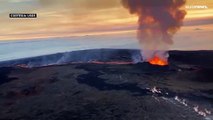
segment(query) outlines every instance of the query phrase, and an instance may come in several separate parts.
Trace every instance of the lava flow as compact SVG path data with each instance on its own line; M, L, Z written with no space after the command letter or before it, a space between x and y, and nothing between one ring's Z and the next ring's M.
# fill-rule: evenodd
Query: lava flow
M165 60L159 58L159 57L156 56L150 60L149 63L153 65L165 66L168 65L168 62Z
M112 64L117 65L115 64L120 65L131 64L135 64L132 62L118 61L102 62L103 61L92 61L88 63L101 64L107 64L114 65Z

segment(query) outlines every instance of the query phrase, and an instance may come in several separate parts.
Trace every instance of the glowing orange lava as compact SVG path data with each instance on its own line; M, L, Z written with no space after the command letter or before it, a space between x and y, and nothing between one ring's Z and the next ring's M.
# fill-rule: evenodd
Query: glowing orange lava
M92 61L89 63L100 64L109 64L113 65L114 64L121 65L130 64L134 64L132 62L128 62L116 61L106 62L96 61Z
M160 59L160 58L156 56L150 60L149 63L153 65L165 66L168 65L168 62L165 60Z

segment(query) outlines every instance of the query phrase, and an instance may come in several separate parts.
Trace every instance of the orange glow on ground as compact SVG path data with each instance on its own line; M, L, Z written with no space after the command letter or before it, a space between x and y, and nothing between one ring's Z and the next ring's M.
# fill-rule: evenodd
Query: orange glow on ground
M119 65L132 64L134 64L132 62L128 62L118 61L104 62L100 61L92 61L89 63L100 64L106 64L115 65L115 64Z
M165 66L168 65L168 62L165 60L160 59L160 58L156 56L148 62L153 65Z

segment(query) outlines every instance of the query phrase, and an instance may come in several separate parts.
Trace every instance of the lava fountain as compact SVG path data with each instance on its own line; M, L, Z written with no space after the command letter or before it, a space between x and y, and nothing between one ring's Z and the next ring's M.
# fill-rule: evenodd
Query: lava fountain
M160 57L154 56L155 57L150 60L149 61L150 64L155 65L163 66L168 65L168 61L158 58Z
M137 37L139 41L141 49L141 53L143 61L145 62L149 62L150 64L161 65L168 65L168 59L169 55L168 52L169 48L173 43L172 37L180 28L182 26L183 20L186 14L186 10L182 9L186 2L185 0L122 0L122 3L125 8L129 9L130 13L132 14L136 14L138 17L138 24L139 24L137 32Z

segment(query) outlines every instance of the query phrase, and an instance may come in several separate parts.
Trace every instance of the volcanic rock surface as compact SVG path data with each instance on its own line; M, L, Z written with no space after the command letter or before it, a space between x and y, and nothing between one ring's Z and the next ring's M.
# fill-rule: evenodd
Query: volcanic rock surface
M195 51L188 52L172 51L168 66L154 66L147 63L127 64L108 64L86 63L74 63L70 62L69 64L31 67L10 66L0 68L0 120L172 120L213 120L213 67L212 63L213 55L213 51ZM131 60L130 54L122 54L130 51L126 50L122 52L116 52L116 58L122 57L121 62ZM119 63L118 59L114 59L111 56L111 61L115 60Z

